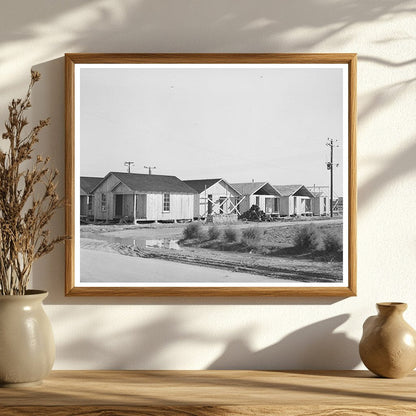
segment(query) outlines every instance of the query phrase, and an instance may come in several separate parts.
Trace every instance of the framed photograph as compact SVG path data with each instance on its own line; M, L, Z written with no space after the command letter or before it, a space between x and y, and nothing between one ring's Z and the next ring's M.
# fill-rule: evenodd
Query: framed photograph
M97 296L354 296L356 290L356 54L66 54L66 231L69 237L66 246L66 295Z

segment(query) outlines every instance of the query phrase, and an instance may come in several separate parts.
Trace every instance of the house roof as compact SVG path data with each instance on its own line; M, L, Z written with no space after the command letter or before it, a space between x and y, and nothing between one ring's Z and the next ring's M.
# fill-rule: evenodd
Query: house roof
M240 193L240 194L245 195L251 195L256 193L261 190L263 192L258 192L261 194L280 196L280 193L271 185L267 182L250 182L246 183L234 183L230 185Z
M188 185L194 189L199 193L201 193L212 186L221 181L224 182L224 183L238 194L240 192L225 180L221 178L216 178L218 179L207 179L189 180L182 181L184 182Z
M92 191L103 179L102 177L89 177L81 176L80 179L80 186L81 190L85 192L86 194L90 194Z
M300 191L301 191L302 196L306 196L313 197L313 194L303 185L295 184L297 185L273 185L273 186L281 195L285 197L287 196L291 196L295 194Z
M221 178L216 178L218 179L206 179L188 180L182 181L184 182L195 190L199 193L203 192L206 188L207 189L221 180Z
M306 188L316 197L329 197L327 186L319 186L313 185L315 186L307 186Z
M185 183L175 176L142 174L121 172L109 172L103 180L102 183L110 175L114 175L124 184L133 191L142 192L164 192L181 193L194 194L197 192Z

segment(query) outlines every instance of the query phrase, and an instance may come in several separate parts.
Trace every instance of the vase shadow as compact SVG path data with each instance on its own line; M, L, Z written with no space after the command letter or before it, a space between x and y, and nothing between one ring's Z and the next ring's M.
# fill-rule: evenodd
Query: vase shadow
M296 369L309 370L334 370L351 369L360 363L357 341L350 338L343 332L335 332L335 330L349 319L350 314L341 314L296 330L271 346L255 351L250 348L248 341L243 338L237 338L230 341L221 356L209 365L207 369L261 369L292 370Z

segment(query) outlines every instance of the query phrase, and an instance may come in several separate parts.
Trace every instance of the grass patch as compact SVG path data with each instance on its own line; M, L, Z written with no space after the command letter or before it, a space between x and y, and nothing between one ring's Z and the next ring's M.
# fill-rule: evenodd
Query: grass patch
M264 235L264 231L262 228L256 227L251 227L244 229L242 232L242 243L246 245L247 247L252 248L259 248Z
M310 259L318 261L337 262L343 260L342 245L342 224L338 223L330 224L292 224L266 227L262 226L251 226L231 225L226 227L210 226L204 233L204 227L198 223L191 223L187 228L192 225L190 232L186 234L193 237L181 241L182 246L238 253L247 253L269 257L294 257L304 259Z

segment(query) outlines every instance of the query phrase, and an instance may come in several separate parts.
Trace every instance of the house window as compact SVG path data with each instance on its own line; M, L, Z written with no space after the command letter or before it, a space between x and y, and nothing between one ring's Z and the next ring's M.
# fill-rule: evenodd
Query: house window
M170 194L166 193L164 194L163 195L163 211L165 212L169 212L170 210Z
M104 212L107 210L107 195L104 193L102 193L101 196L101 211Z
M258 196L256 196L256 205L259 206L260 206L260 197Z

